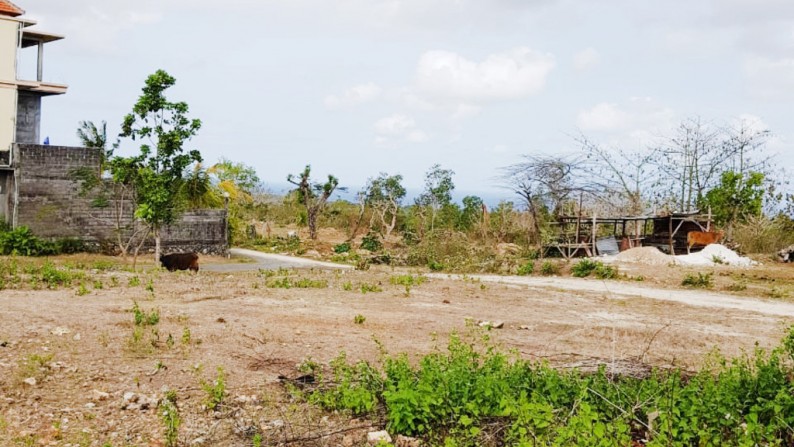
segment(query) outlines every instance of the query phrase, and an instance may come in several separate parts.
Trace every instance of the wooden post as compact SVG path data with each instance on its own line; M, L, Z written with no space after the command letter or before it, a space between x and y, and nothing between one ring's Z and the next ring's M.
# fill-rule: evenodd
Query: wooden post
M596 256L597 254L596 238L597 232L596 215L595 211L593 214L592 223L592 256Z
M711 231L712 213L712 209L711 206L709 206L708 211L708 215L707 226L706 231L709 232Z
M580 231L581 223L582 209L583 193L580 193L579 207L578 209L576 227L576 234L574 243L579 244L580 242Z
M673 215L671 214L669 218L669 243L670 253L671 255L675 255L674 247L673 234Z

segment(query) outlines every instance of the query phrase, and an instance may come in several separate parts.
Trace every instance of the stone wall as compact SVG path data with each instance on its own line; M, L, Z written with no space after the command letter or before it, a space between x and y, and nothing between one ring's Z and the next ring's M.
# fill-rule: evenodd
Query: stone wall
M79 184L74 178L74 170L81 168L99 169L100 149L50 146L26 144L17 144L14 148L15 189L14 194L16 213L13 217L14 226L28 226L37 236L51 238L72 237L81 239L93 248L112 244L116 241L116 203L112 202L103 207L96 206L91 195L81 198ZM164 252L194 251L215 254L225 254L228 248L226 240L226 212L222 210L199 210L185 213L180 220L161 232ZM124 202L122 220L126 227L131 227L133 206L130 202Z

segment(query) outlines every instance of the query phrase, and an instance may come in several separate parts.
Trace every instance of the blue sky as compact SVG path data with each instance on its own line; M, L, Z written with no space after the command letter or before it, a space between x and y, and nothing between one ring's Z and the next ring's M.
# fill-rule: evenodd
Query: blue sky
M498 187L499 168L520 161L521 154L573 152L578 147L571 136L581 132L601 144L630 149L657 144L685 118L698 117L722 127L743 121L774 132L767 146L783 167L794 164L794 2L787 0L671 0L664 2L557 0L175 0L164 1L20 0L16 2L44 29L68 37L45 48L45 79L71 85L67 95L45 99L41 131L55 144L75 145L78 120L108 121L111 135L138 96L145 77L161 67L178 79L170 97L190 103L192 115L205 123L199 135L192 143L210 164L222 156L251 165L277 193L288 173L298 173L307 162L320 177L331 172L353 190L379 172L403 175L408 188L421 189L424 173L434 162L455 171L457 190L491 197L508 194ZM30 73L35 54L29 52L22 61Z

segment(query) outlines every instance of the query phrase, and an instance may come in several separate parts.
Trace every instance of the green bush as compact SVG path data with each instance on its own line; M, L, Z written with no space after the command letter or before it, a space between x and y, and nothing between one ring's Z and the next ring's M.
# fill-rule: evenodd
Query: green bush
M695 288L711 288L713 285L713 273L708 273L704 274L699 272L696 275L691 273L686 274L686 275L682 281L682 285Z
M617 267L616 267L598 262L598 264L594 271L595 277L599 279L614 279L618 278L618 271Z
M771 446L794 445L794 326L779 346L770 352L758 349L754 353L729 361L719 356L699 373L687 374L677 371L655 371L643 378L623 377L603 367L591 373L568 370L558 371L544 364L509 357L490 346L480 346L453 336L446 350L429 354L415 362L406 355L384 357L381 371L364 362L349 365L343 354L332 362L333 377L322 377L319 385L308 394L308 400L330 410L346 410L357 416L385 417L390 433L422 437L430 445L493 445L493 439L500 439L498 445L612 446L639 445L658 447L677 445L754 445Z
M351 246L349 242L344 242L333 247L334 252L338 254L345 253L349 252L351 250Z
M535 263L533 261L529 261L524 264L518 268L517 273L517 274L522 276L531 275L534 271L535 267Z
M28 227L23 226L0 233L0 252L4 255L8 255L12 254L28 256L39 256L56 254L56 247L54 243L36 237Z
M540 271L542 275L549 276L558 274L560 270L559 265L555 262L547 260L541 264Z
M588 258L583 258L572 267L571 270L572 276L582 278L587 277L596 270L601 263Z
M361 243L360 248L373 252L380 251L383 247L380 237L376 232L370 231L367 235L363 237Z

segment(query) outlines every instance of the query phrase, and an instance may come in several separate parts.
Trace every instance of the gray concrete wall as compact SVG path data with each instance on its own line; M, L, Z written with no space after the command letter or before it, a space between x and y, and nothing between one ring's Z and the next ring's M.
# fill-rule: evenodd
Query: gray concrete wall
M20 91L18 95L16 130L16 143L27 143L38 144L42 142L40 134L41 104L41 96L36 94Z
M113 246L117 238L117 202L111 201L107 206L99 207L94 201L95 193L81 198L79 184L74 178L74 170L85 167L97 169L100 161L100 149L18 144L14 148L14 160L16 211L15 226L28 226L37 236L50 238L71 237L79 238L94 248ZM163 248L165 252L188 251L217 254L225 254L228 248L226 240L226 214L224 210L199 210L185 213L179 221L162 231ZM127 237L133 229L133 204L126 200L122 205L121 219L124 229L123 236Z

